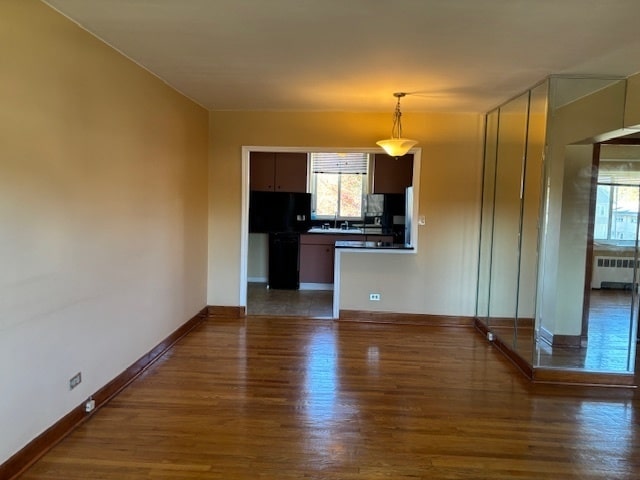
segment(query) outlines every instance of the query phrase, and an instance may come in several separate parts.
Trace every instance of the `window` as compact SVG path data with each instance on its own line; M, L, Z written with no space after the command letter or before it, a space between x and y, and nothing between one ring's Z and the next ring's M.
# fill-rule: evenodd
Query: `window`
M311 178L312 210L318 219L363 219L362 204L363 197L368 191L367 175L369 168L369 154L363 153L326 153L315 152L310 154L311 162Z
M623 241L635 241L637 236L637 218L639 213L640 197L640 172L628 171L600 171L598 179L596 202L594 232L594 239L604 241L618 240Z

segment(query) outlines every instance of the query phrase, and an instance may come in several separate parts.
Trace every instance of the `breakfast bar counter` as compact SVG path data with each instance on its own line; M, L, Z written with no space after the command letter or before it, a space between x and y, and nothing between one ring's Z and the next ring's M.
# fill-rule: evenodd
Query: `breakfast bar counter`
M335 242L335 248L338 249L342 248L345 249L363 249L386 250L390 249L399 250L413 250L414 247L401 244L396 244L391 242L385 241L347 241L339 240Z

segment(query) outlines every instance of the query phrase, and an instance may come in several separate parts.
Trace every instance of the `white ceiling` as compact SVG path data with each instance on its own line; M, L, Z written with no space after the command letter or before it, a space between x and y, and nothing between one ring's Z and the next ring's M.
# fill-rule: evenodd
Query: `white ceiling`
M291 110L392 111L395 103L392 93L398 91L416 93L402 100L402 110L468 112L485 112L552 74L599 74L627 76L640 71L640 1L636 0L47 0L50 5L208 109L219 110Z

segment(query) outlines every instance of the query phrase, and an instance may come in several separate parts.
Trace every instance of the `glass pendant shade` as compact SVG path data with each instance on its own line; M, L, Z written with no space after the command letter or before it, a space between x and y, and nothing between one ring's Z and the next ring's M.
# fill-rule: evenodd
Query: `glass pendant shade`
M393 157L397 157L404 156L412 147L418 143L417 141L409 139L403 138L391 138L376 142L379 146L383 148L387 154Z
M412 147L418 143L417 141L405 138L402 137L402 130L400 104L400 99L406 95L406 93L398 92L393 95L398 99L394 113L394 117L391 138L378 141L377 144L384 149L387 154L393 157L400 157L406 154Z

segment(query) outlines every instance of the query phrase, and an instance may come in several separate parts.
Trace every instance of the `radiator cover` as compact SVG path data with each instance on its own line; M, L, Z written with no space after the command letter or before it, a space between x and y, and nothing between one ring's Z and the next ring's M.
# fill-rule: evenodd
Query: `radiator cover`
M591 288L595 289L608 288L630 288L633 282L634 267L634 263L637 263L636 267L640 267L640 261L635 261L633 257L618 257L596 256L594 258Z

